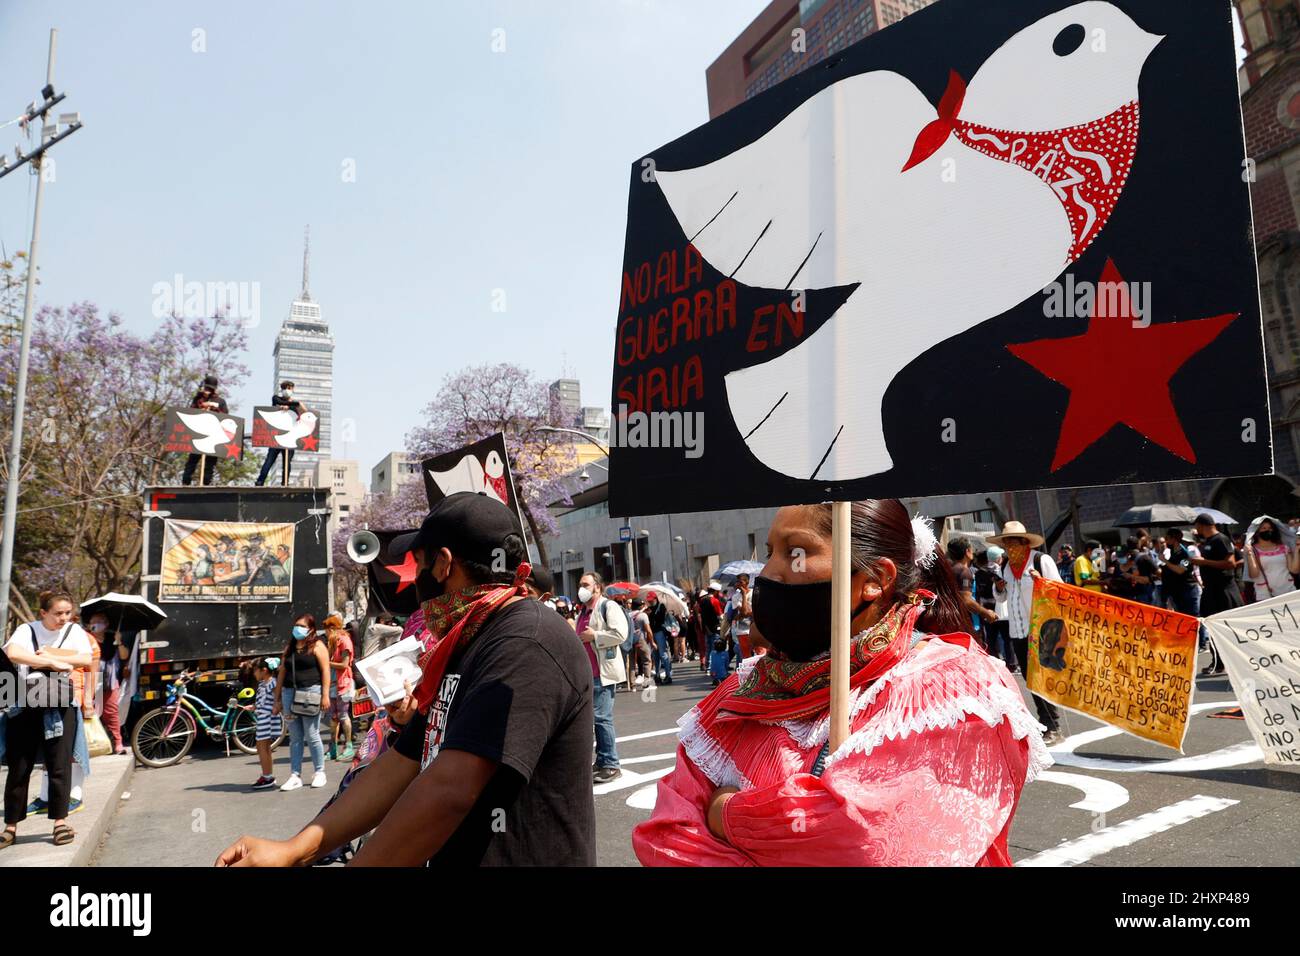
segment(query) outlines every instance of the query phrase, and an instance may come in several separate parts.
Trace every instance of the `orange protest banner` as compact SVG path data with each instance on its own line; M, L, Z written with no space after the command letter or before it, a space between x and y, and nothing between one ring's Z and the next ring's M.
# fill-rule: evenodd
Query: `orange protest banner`
M1041 578L1035 580L1028 650L1029 662L1026 683L1032 692L1052 702L1139 736L1180 750L1186 731L1194 680L1198 627L1197 618Z

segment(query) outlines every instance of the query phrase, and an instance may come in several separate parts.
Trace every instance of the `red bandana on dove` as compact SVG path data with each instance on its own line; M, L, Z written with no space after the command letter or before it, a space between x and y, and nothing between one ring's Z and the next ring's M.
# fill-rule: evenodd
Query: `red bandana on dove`
M905 171L927 159L952 135L969 148L1032 172L1054 191L1069 217L1073 238L1068 263L1078 259L1106 224L1118 202L1134 162L1138 141L1140 110L1136 99L1089 123L1049 131L1021 132L984 126L957 117L965 95L965 82L954 71L939 107L939 117L920 132Z

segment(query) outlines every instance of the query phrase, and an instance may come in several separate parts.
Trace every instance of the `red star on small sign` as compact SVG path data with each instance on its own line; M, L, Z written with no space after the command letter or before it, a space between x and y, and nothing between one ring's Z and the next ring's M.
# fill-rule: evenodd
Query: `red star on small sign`
M1184 431L1170 394L1170 379L1194 355L1210 344L1240 313L1226 314L1195 320L1136 327L1127 285L1120 285L1118 297L1120 316L1098 316L1096 306L1085 335L1008 345L1008 350L1049 378L1065 386L1070 393L1051 470L1055 472L1081 454L1116 425L1123 424L1192 464L1197 457ZM1119 390L1109 384L1117 366L1135 357L1141 358L1143 372ZM1102 283L1124 283L1117 269L1109 259L1101 276Z
M404 561L399 565L383 565L385 569L397 575L400 580L395 593L400 593L406 587L414 583L418 570L413 552L407 552Z
M226 458L240 458L240 446L233 442L225 444L226 454Z
M314 435L310 435L302 439L302 450L309 451L316 451L318 446L318 438Z

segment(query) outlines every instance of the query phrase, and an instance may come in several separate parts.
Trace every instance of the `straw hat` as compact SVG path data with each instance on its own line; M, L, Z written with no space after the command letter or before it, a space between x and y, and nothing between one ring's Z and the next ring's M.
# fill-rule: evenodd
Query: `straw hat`
M1041 547L1045 540L1042 536L1028 532L1023 524L1017 521L1007 521L1000 534L988 537L986 541L1005 547L1007 537L1020 537L1028 539L1031 548Z

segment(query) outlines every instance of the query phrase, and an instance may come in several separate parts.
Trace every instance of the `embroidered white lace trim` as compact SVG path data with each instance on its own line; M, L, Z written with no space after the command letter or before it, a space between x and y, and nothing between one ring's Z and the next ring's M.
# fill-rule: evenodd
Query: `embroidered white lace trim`
M852 754L867 755L887 739L904 739L911 734L955 727L969 716L976 716L993 728L1006 719L1014 739L1027 739L1029 751L1026 784L1054 762L1040 738L1045 728L1029 713L1021 693L999 681L986 662L972 670L935 666L968 652L953 644L925 654L912 655L860 696L850 712L854 717L871 704L887 685L893 688L882 709L826 759L827 767ZM823 735L816 745L826 742Z
M751 789L751 783L738 769L730 754L700 727L697 708L693 707L677 721L680 729L679 741L688 757L716 787L733 786L742 789Z
M938 666L972 652L947 642L928 642L912 652L872 686L854 691L850 699L851 722L876 701L886 686L894 688L881 711L826 759L826 767L852 754L868 754L887 739L904 739L910 734L955 727L971 714L994 728L1005 718L1015 739L1027 739L1029 751L1026 785L1054 763L1041 737L1045 729L1030 713L1019 691L1001 683L986 661L969 670ZM700 728L694 707L679 719L680 741L686 753L715 786L734 786L745 789L751 786L727 752ZM829 715L820 718L777 722L802 750L820 748L829 737Z

